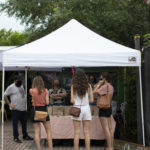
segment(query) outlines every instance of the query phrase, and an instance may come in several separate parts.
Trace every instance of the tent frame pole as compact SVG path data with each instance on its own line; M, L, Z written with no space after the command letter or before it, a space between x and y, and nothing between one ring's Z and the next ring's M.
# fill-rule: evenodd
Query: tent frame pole
M4 93L5 79L5 69L3 65L2 74L2 118L1 122L2 120L1 125L1 150L4 150Z
M142 130L143 142L143 146L145 146L145 132L144 123L144 119L143 106L143 100L142 87L142 77L141 70L141 66L139 66L139 80L140 84L139 82L140 86L140 94L141 108L141 116L142 126Z
M28 72L28 67L26 67L25 70L25 87L26 99L27 101L27 89L28 83L27 85ZM26 110L27 108L27 103L26 105Z

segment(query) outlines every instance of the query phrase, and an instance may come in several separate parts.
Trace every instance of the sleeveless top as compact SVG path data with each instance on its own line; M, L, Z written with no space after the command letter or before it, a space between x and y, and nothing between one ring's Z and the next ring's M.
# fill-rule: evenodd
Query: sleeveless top
M80 104L82 106L89 106L89 99L88 90L85 95L82 99L76 94L74 96L74 106L79 106L80 108Z
M41 92L41 94L38 93L38 89L37 88L31 89L29 91L31 96L35 97L32 99L34 99L34 103L33 101L32 106L45 106L46 104L46 95L48 94L48 90L46 89Z

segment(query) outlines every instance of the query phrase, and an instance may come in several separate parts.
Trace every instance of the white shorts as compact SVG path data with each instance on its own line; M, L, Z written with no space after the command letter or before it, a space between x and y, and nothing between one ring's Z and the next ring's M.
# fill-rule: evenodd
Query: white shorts
M91 112L89 104L88 106L81 106L81 112L79 117L76 117L72 116L72 119L75 120L81 121L84 120L92 120Z

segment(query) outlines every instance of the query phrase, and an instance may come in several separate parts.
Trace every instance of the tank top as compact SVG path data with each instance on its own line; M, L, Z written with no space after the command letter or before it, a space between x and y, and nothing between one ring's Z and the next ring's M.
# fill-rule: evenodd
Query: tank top
M76 94L74 96L74 103L75 101L74 106L89 106L89 96L87 91L85 95L82 99Z
M35 101L31 104L34 106L45 106L46 104L46 95L48 94L48 90L46 89L41 92L41 94L38 93L38 89L37 88L31 89L29 91L31 96L35 97L33 98L34 100Z

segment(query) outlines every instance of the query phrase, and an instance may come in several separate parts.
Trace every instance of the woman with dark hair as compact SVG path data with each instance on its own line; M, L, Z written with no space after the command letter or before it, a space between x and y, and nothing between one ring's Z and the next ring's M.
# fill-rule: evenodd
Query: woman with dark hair
M94 75L90 75L89 78L89 83L91 84L92 88L93 90L96 83L96 79Z
M114 134L114 132L111 125L112 108L111 107L107 109L99 109L99 116L102 127L104 131L107 143L107 150L113 150ZM110 100L111 100L114 92L114 87L113 89L111 78L109 73L108 72L104 72L103 74L102 72L101 79L97 84L95 88L93 93L96 94L100 95L99 96L103 95L108 94Z
M89 85L90 83L93 91L96 83L96 79L95 76L91 74L89 77ZM89 104L92 106L92 105L95 106L96 105L97 97L97 95L94 95L94 102Z
M33 79L32 87L29 91L31 96L32 96L32 114L31 118L33 123L35 133L34 138L36 145L38 150L40 150L40 123L41 121L38 121L34 120L34 116L35 110L38 111L45 111L46 113L47 109L47 105L49 104L49 96L48 91L45 87L44 82L41 76L38 76ZM49 149L51 150L53 149L52 142L51 129L50 125L50 121L49 114L46 119L46 121L42 121L42 122L45 128L47 135Z
M80 124L83 123L83 127L84 133L85 138L86 150L90 150L90 142L89 129L89 125L91 118L92 120L90 106L89 107L89 102L93 102L93 94L91 85L89 84L86 76L83 70L79 69L77 69L75 73L75 75L72 82L71 89L71 103L75 106L73 107L77 107L81 109L81 112L79 117L72 117L74 126L74 150L78 150L79 144L80 128ZM89 94L89 98L88 96Z

